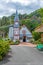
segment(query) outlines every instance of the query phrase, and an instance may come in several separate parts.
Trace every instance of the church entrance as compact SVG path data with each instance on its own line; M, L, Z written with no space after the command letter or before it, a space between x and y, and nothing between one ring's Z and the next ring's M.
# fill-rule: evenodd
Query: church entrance
M26 36L23 36L23 42L26 42Z

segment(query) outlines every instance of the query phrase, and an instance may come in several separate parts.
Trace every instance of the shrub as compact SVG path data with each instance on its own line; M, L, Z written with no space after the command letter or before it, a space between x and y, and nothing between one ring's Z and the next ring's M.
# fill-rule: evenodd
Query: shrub
M10 45L14 45L14 43L11 39L9 42Z
M41 39L40 39L36 41L33 39L31 39L30 42L34 44L43 44L41 41Z
M39 40L35 41L34 40L34 44L43 44L43 41L42 43L40 38Z
M5 39L5 41L6 41L11 45L17 45L21 42L18 40L17 39L14 43L14 41L9 39Z
M5 38L5 42L6 40L10 45L14 45L14 44L13 40L9 39L10 38Z
M16 45L20 44L20 41L18 40L17 39L14 43L14 45Z
M41 34L37 32L33 32L32 35L33 33L33 39L34 37L35 41L39 40L41 38Z
M2 60L2 56L0 54L0 60Z
M17 45L21 42L18 40L17 40L14 42L11 40L8 41L10 45Z
M2 60L4 56L8 53L9 49L10 49L9 44L8 42L4 40L0 40L0 60Z
M35 41L36 40L32 39L31 38L30 43L34 43Z
M7 40L10 45L14 45L14 42L13 41L9 39L10 40Z

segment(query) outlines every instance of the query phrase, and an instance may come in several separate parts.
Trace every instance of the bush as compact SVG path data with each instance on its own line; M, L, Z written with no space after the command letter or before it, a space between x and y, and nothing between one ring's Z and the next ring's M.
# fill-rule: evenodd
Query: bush
M41 41L41 39L40 39L36 41L33 39L31 39L30 42L34 44L43 44Z
M20 44L20 41L18 40L14 42L14 45L16 45Z
M13 41L9 39L8 41L10 45L14 45L14 42Z
M18 40L17 39L14 43L13 40L7 39L4 40L6 41L11 45L17 45L21 42Z
M34 43L35 41L36 40L32 39L31 38L30 43Z
M10 49L9 44L8 42L4 40L0 40L0 60L2 60L4 56L8 53L9 49Z
M39 40L35 41L34 40L34 44L43 44L43 41L42 43L40 38Z
M40 44L41 40L40 42L40 38L39 40L35 41L35 44Z
M8 41L10 45L17 45L21 42L18 40L14 42L11 40Z
M18 40L17 39L14 43L13 40L7 39L6 41L11 45L17 45L21 42Z
M14 45L14 44L13 40L12 40L8 38L3 39L8 42L10 45Z
M32 35L33 33L33 39L34 37L35 41L39 40L41 38L41 34L37 32L33 32Z

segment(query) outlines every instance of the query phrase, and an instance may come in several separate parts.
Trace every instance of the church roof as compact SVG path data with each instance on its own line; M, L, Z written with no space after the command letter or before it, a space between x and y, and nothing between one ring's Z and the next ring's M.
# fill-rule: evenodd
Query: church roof
M14 17L14 22L20 21L19 20L19 18L17 10L16 9L15 19Z
M28 30L26 26L23 26L20 31L20 37L23 37L21 36L26 35L28 37L32 37L32 35L30 31ZM23 31L27 33L24 34Z

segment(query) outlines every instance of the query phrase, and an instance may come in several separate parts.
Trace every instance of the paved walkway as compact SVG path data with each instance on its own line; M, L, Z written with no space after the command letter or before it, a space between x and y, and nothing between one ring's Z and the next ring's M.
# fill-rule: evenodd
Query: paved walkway
M19 46L27 46L32 47L36 47L36 44L29 43L23 42L18 45Z
M0 65L43 65L43 52L38 51L37 49L32 47L26 46L19 46L11 45L11 50L8 55L4 58L4 60L0 62Z

